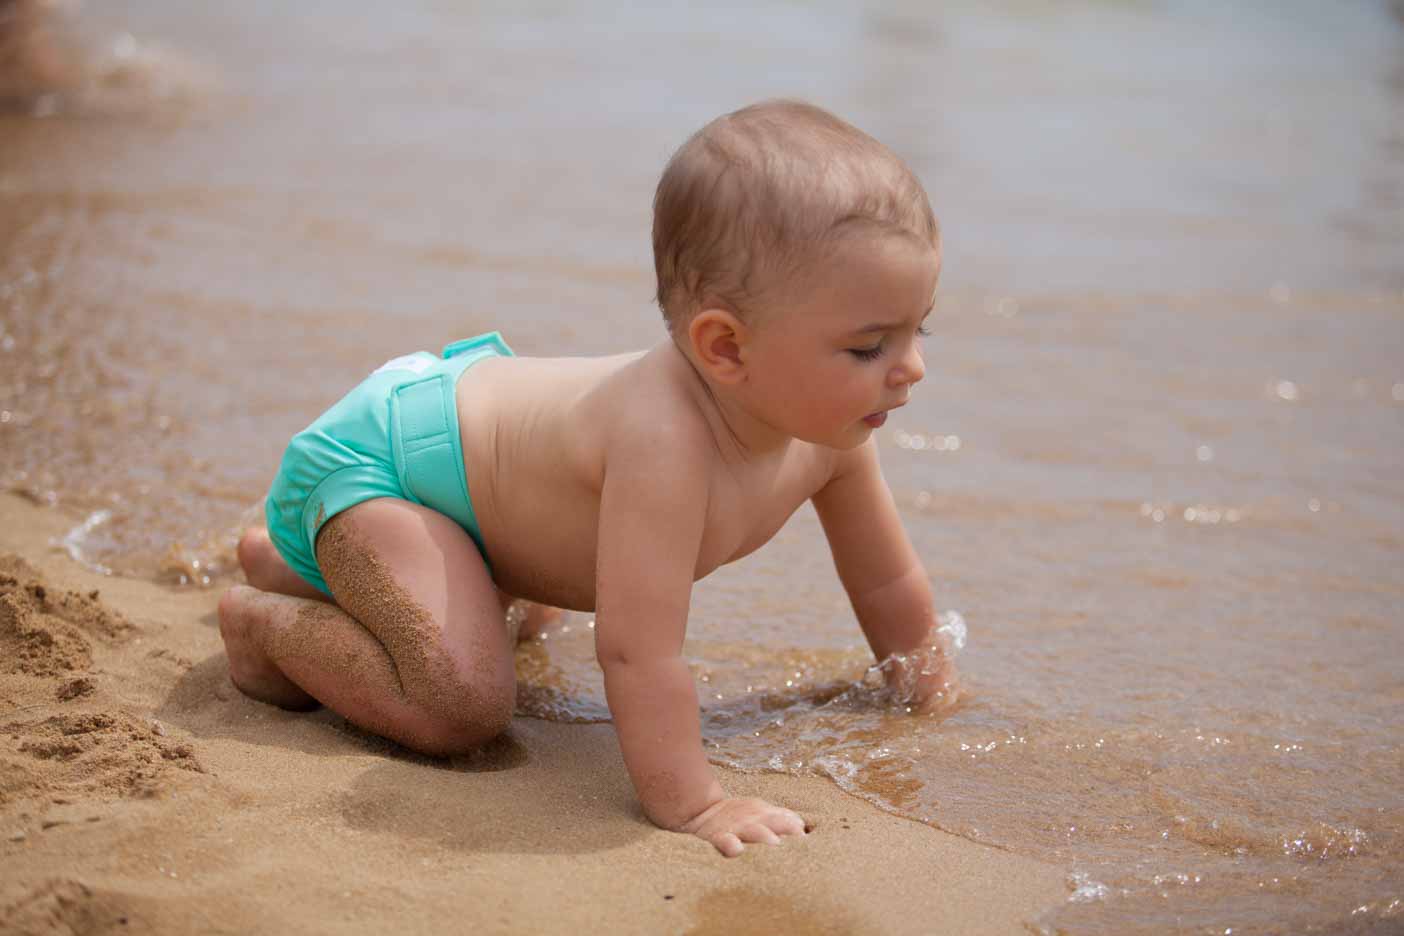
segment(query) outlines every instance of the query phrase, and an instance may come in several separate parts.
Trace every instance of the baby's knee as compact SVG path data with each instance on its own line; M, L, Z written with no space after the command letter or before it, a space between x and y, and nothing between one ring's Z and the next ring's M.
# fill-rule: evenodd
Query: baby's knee
M242 635L242 618L246 603L243 586L235 586L226 590L219 600L217 607L217 618L221 636L226 643Z
M476 749L504 732L510 725L512 714L511 707L477 708L453 717L434 715L419 719L413 728L411 746L424 753L442 757L465 753Z
M426 753L441 756L463 753L477 748L504 732L510 724L515 708L515 686L475 686L459 683L451 686L442 686L421 694L414 726L415 747Z

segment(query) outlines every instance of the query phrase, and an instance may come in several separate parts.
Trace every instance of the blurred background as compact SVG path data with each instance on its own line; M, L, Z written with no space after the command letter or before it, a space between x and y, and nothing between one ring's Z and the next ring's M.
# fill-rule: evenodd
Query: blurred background
M1384 931L1404 925L1395 858L1404 842L1404 683L1397 665L1404 620L1404 4L1382 0L1211 3L1188 0L685 4L246 2L0 0L0 485L74 514L75 528L54 546L93 566L190 588L233 582L232 542L260 499L287 439L385 358L496 328L524 355L611 353L660 341L648 245L652 188L671 150L706 120L764 97L799 96L833 110L892 146L924 180L945 233L945 264L923 387L880 436L885 469L946 608L968 621L970 703L947 721L918 721L885 710L862 678L867 659L811 514L803 511L767 551L698 585L689 648L705 692L713 756L741 767L823 773L886 809L1073 867L1068 905L1040 925L1050 932L1213 931ZM523 651L523 710L550 718L606 717L585 627Z

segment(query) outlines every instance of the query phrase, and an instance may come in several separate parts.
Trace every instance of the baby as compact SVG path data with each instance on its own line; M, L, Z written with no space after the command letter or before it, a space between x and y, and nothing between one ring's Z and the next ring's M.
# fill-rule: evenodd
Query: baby
M291 441L266 502L267 528L246 531L238 555L251 586L231 588L218 609L232 680L249 696L291 709L324 704L358 725L422 752L443 756L479 745L506 729L513 713L515 625L532 630L556 607L594 612L597 656L625 764L646 814L658 827L699 835L727 856L806 831L799 815L761 800L727 797L702 751L697 690L682 652L693 582L765 544L805 501L813 501L856 617L889 682L902 686L907 704L929 708L954 701L954 671L936 628L930 584L880 472L873 434L925 374L920 345L941 265L938 226L920 182L887 147L825 111L797 102L772 100L720 117L693 135L669 161L656 192L653 234L658 297L669 335L648 351L601 358L517 358L497 333L393 359Z

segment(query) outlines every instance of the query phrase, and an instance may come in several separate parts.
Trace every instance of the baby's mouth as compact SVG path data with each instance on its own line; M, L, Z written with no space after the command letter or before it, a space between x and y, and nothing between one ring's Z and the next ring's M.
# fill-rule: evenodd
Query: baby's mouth
M874 429L880 428L885 422L887 418L887 411L879 411L864 417L863 422Z

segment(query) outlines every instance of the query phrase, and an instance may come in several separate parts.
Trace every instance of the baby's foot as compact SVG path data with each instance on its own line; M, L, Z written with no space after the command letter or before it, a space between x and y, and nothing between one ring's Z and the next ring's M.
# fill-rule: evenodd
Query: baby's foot
M229 589L221 599L218 610L219 624L229 662L231 681L245 694L255 699L287 709L305 710L317 707L319 703L285 676L264 651L258 641L259 629L267 625L267 600L270 596L250 587L236 586Z
M509 634L515 642L525 641L538 635L561 618L564 613L558 608L521 599L509 599L505 612Z

